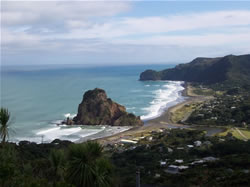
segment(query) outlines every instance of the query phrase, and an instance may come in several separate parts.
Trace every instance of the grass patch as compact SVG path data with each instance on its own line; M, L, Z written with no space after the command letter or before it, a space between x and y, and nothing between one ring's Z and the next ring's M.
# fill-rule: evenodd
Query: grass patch
M193 90L193 94L194 93L197 95L211 96L215 94L215 92L211 89L206 89L196 88Z
M235 138L243 140L250 139L250 130L246 129L239 129L239 131L245 136L243 136L234 128L230 128L225 131L221 133L217 134L217 136L225 136L229 134L227 133L231 133Z
M250 139L250 130L246 129L238 129L243 133L241 134L245 134L243 135L249 139Z
M202 88L197 86L191 85L189 84L187 88L188 88L187 90L187 94L190 96L216 96L214 95L220 96L224 94L224 92L220 91L214 91L213 89L207 88Z
M173 121L175 123L179 122L186 119L196 108L200 106L200 105L196 103L194 104L187 104L182 107L178 109L173 113L171 117L171 121Z

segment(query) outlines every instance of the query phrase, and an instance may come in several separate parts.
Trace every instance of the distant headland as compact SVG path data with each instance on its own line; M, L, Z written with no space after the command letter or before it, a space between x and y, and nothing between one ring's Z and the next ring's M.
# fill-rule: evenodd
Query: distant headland
M200 57L195 59L189 63L185 64L180 64L175 67L170 69L166 69L161 71L147 70L140 74L140 81L153 80L164 80L181 81L194 82L206 84L223 83L240 83L241 85L250 82L250 54L245 55L239 55L241 56L229 55L224 57L210 58L202 58Z

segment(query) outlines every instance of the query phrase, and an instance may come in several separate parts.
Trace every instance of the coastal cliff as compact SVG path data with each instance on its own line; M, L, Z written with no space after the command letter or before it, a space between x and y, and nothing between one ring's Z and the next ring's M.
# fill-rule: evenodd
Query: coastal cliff
M140 119L140 117L138 117L131 113L127 113L125 107L113 101L109 98L107 96L105 91L101 89L97 88L93 89L95 90L90 90L88 91L84 94L82 102L79 104L77 116L73 119L73 123L75 124L92 125L100 125L123 126L139 126L143 125L143 123Z
M236 82L243 84L248 84L250 81L250 55L239 55L241 56L227 55L229 56L214 58L197 58L190 62L191 63L177 65L175 68L168 69L160 71L148 70L144 71L140 76L140 81L151 80L165 80L182 81L202 83L206 84L210 84L226 82L231 84Z

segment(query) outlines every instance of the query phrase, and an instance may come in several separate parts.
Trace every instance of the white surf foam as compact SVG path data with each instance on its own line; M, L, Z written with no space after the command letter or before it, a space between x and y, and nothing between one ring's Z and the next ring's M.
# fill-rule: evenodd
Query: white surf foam
M181 96L180 92L185 89L184 88L182 85L183 82L179 81L166 81L166 84L164 85L159 89L155 91L153 91L154 96L154 100L149 103L151 104L149 107L141 109L147 112L147 114L146 115L142 115L141 118L143 120L148 120L157 117L162 114L162 113L166 108L166 106L170 103L178 100Z
M55 127L48 129L40 131L35 134L38 136L42 136L44 137L44 141L51 141L55 139L59 139L63 136L68 136L76 133L80 131L81 131L81 127L62 127L58 126L60 127Z
M73 118L77 115L75 114L67 113L63 115L66 117L64 118L69 118L67 117L72 118Z
M37 132L36 133L35 131L33 136L25 137L17 137L14 139L12 139L12 142L18 142L23 140L27 140L33 142L40 143L44 142L47 143L53 141L54 139L67 140L74 142L80 142L88 140L92 140L98 138L109 136L129 129L131 127L121 126L123 127L101 126L80 126L82 127L76 126L65 126L59 125L61 126L54 126L54 125L47 129L43 129Z

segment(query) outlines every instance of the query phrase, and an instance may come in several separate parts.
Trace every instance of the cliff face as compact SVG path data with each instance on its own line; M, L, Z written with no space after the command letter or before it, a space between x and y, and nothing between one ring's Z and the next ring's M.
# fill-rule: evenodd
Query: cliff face
M114 102L109 98L107 98L107 96L104 90L97 88L96 89L87 91L84 95L83 98L82 102L79 104L78 111L77 115L73 120L75 124L92 125L101 125L124 126L130 126L143 125L143 123L140 119L140 117L137 117L133 114L127 113L125 107L115 102Z
M179 81L198 82L207 84L211 84L218 83L226 81L241 81L250 82L250 55L244 55L238 56L230 55L225 57L213 58L195 58L191 63L177 65L175 68L168 69L160 71L148 70L144 71L140 76L140 80L144 81L145 80L174 80Z

